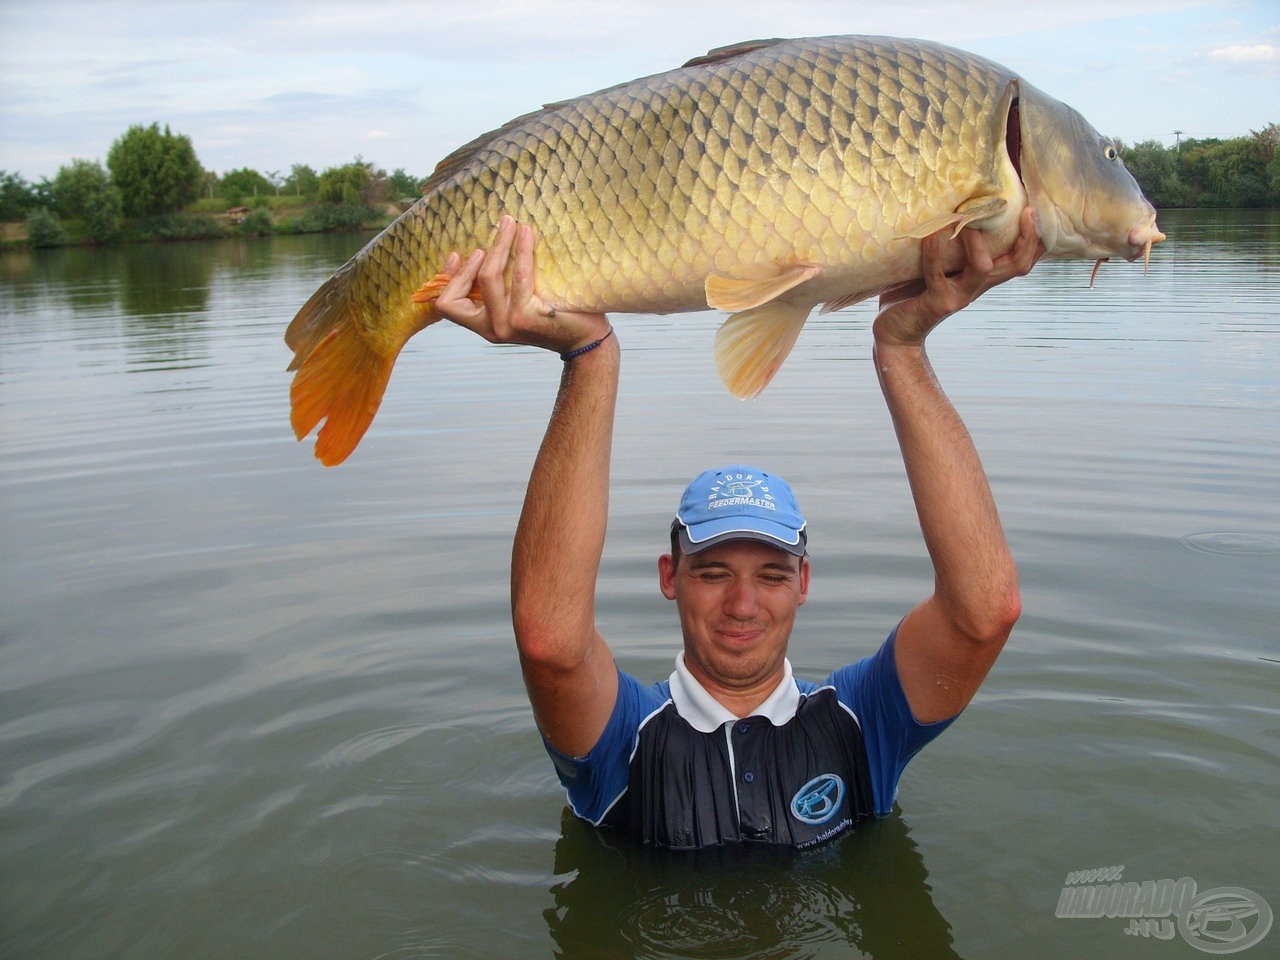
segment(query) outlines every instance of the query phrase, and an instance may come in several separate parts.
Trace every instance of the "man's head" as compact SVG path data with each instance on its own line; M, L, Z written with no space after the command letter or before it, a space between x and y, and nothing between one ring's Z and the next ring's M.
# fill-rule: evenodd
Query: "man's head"
M809 578L804 519L789 487L781 478L749 466L706 471L693 480L683 495L672 531L672 553L659 559L660 584L664 595L678 604L685 644L685 663L703 685L711 692L770 688L780 675L796 612L807 598Z

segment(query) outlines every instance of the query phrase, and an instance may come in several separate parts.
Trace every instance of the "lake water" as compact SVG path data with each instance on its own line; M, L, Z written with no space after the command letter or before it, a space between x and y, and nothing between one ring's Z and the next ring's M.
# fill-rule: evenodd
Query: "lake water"
M3 255L0 265L0 957L19 958L847 958L1198 957L1186 937L1131 930L1128 918L1056 916L1068 873L1123 865L1123 881L1193 880L1199 891L1241 887L1280 911L1280 229L1277 212L1169 213L1151 265L1107 263L1090 291L1088 263L1045 263L947 323L931 339L931 357L981 449L1023 577L1024 618L968 713L909 766L896 813L811 854L740 848L674 856L604 839L571 818L533 727L514 656L507 609L507 560L524 486L558 380L559 360L535 350L493 347L442 323L409 345L371 432L348 463L326 471L289 432L283 329L299 305L365 238L322 237ZM719 315L616 318L624 356L610 533L600 583L601 626L624 667L647 679L667 676L679 639L674 612L657 591L655 565L681 485L707 464L745 458L787 475L811 519L814 586L790 650L797 675L813 679L872 650L932 581L869 358L870 305L812 320L776 382L754 403L729 400L713 373L710 343ZM1280 929L1241 956L1280 956Z

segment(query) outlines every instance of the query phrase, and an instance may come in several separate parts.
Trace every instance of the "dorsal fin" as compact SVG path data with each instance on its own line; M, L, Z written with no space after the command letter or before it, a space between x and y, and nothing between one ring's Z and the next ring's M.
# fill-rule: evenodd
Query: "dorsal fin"
M694 58L683 64L684 68L721 62L762 48L785 42L785 38L773 38L740 42L712 49L707 54Z
M513 130L524 125L533 118L549 114L582 100L589 99L629 85L635 81L626 81L584 96L546 104L540 108L517 117L497 128L479 136L448 154L442 159L422 186L422 192L425 196L469 163L475 155L495 140Z
M560 104L552 104L518 117L489 132L483 134L445 156L422 186L423 195L428 194L459 170L467 165L478 152L500 136L525 123L531 118L555 109Z

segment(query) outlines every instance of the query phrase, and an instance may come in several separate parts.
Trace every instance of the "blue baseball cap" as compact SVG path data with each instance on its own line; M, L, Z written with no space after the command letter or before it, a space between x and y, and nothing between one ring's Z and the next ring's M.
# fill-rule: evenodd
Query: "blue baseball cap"
M796 556L804 556L807 542L806 524L790 486L781 477L751 466L740 465L703 471L684 490L674 523L678 532L681 551L689 555L723 542L744 539L761 541Z

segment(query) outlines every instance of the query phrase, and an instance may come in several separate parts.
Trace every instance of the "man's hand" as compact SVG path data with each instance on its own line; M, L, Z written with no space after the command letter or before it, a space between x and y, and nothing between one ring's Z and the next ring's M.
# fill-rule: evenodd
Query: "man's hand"
M877 343L888 345L920 345L932 329L948 317L967 306L987 290L1016 276L1026 275L1046 251L1035 228L1033 210L1027 206L1020 219L1020 233L1009 252L997 259L991 258L985 234L973 229L963 229L959 235L965 258L962 270L950 276L945 272L943 258L947 231L943 230L926 238L922 245L923 280L892 291L881 298L880 311L873 325L873 333Z
M535 293L534 233L530 227L519 225L510 216L502 216L494 242L488 251L476 250L464 262L456 252L450 255L443 272L452 278L435 302L436 309L443 317L471 330L490 342L532 345L564 353L599 339L609 332L609 322L603 314L576 313L557 309L541 300ZM483 301L478 304L468 297L474 285L479 289ZM505 278L509 263L511 267L511 280L508 288Z

